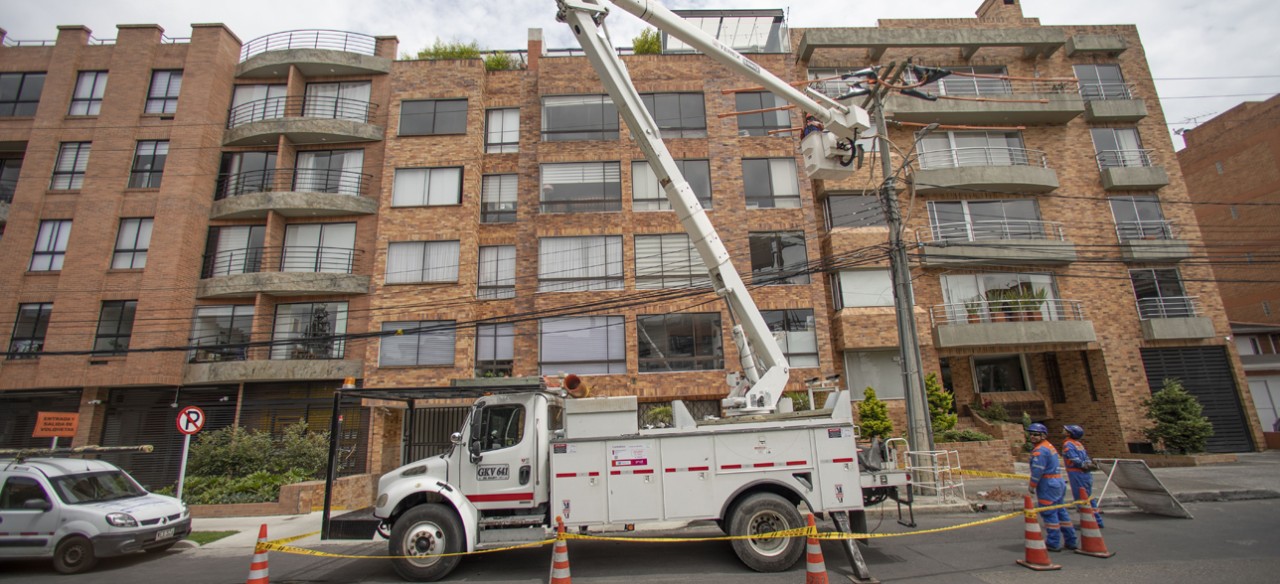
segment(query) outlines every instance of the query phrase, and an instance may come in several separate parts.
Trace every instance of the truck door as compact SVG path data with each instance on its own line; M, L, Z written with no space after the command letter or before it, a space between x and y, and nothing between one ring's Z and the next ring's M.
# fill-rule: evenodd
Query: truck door
M33 477L10 475L0 487L0 557L43 555L51 551L59 521L60 512L48 490Z
M468 453L461 456L459 483L465 495L479 510L530 508L534 506L535 481L532 475L535 446L532 434L533 423L525 403L493 402L480 404L473 413L469 426Z

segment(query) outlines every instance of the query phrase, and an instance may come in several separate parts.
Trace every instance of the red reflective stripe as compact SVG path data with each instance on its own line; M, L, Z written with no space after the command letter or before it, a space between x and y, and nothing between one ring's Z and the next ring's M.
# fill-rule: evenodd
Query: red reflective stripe
M665 471L667 473L674 473L678 471L678 469L674 468L666 468Z
M577 473L558 473L554 476L557 478L572 478L577 476Z
M698 466L696 467L691 467L690 466L689 471L694 472L701 472L710 471L709 467L705 466Z
M1046 474L1041 476L1042 480L1044 478L1061 478L1061 474Z
M468 500L474 502L489 502L514 501L533 500L534 496L532 492L524 493L495 494L483 495L471 495L467 496Z
M600 474L601 473L597 472L592 471L594 472L589 472L588 475L590 477L596 477L600 475Z
M741 469L743 465L739 464L728 464L720 466L722 470L728 470Z
M622 474L621 471L617 470L614 470L609 473L612 475L618 475Z
M838 458L833 460L833 463L850 463L854 461L854 459L852 458Z
M799 461L790 461L786 462L787 467L788 466L799 466L808 465L807 461L801 460Z
M1067 470L1068 473L1083 473L1086 472L1082 469L1073 467L1069 467Z
M636 470L635 469L634 474L653 474L655 470L651 469L639 469L641 470Z
M753 464L754 469L755 468L766 468L775 466L775 463L769 462L765 462L767 463L757 463Z

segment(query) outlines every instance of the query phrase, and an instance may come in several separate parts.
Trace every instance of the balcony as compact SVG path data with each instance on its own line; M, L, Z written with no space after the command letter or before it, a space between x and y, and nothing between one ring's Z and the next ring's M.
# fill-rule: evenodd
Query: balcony
M358 250L346 248L303 246L286 246L278 248L254 247L219 251L205 255L201 279L197 286L197 299L247 297L260 293L278 296L338 295L365 294L369 291L370 277L354 273L366 263Z
M266 346L204 348L193 351L184 370L183 384L198 384L308 380L331 380L349 377L363 377L363 360L345 358L344 340L300 340L295 343L287 335L275 340L284 342L271 348Z
M1147 113L1144 101L1135 97L1132 84L1120 82L1112 83L1080 83L1080 90L1085 103L1085 119L1090 122L1136 122L1146 117Z
M305 144L379 141L383 139L383 128L372 123L378 105L367 101L329 96L293 97L269 98L247 102L233 107L229 110L227 128L223 141L224 146L244 146L275 144L281 135L295 144Z
M378 201L371 191L371 175L349 171L318 169L286 169L253 171L220 175L217 182L214 203L210 213L210 219L230 219L263 218L273 211L287 217L317 217L374 214L378 208Z
M1047 156L1042 151L1003 147L970 147L921 153L919 157L919 169L915 174L916 192L923 194L934 194L952 192L970 192L976 189L997 192L1017 192L1040 193L1053 191L1059 187L1056 171L1047 168Z
M922 261L926 267L945 265L977 265L988 264L999 265L1022 264L1064 264L1076 261L1077 256L1074 244L1066 240L1061 223L1033 220L991 220L937 224L930 229L917 231L917 241L920 248Z
M863 27L859 28L815 28L806 30L799 43L796 54L800 61L811 61L815 51L821 50L825 52L836 49L866 49L866 58L870 61L879 61L889 48L902 48L916 51L928 48L958 48L961 59L968 61L984 48L1020 48L1025 58L1050 57L1068 41L1063 30L1046 27L1030 28L974 29L944 29Z
M920 89L939 96L938 101L929 101L894 93L886 99L885 108L897 121L905 122L974 125L1056 124L1064 124L1085 112L1085 105L1075 81L1059 80L1034 81L979 77L959 77L954 75Z
M1109 150L1098 153L1096 157L1104 189L1110 191L1141 190L1154 190L1169 184L1169 176L1162 166L1154 165L1150 150L1140 149L1130 150Z
M285 77L291 65L299 68L303 75L310 77L319 76L385 74L390 72L392 59L376 56L377 38L368 35L334 30L297 30L277 33L251 40L242 46L240 60L236 73L238 78L262 78Z
M1156 297L1139 299L1137 305L1144 339L1153 341L1166 340L1205 339L1215 337L1214 327L1211 318L1205 317L1198 297Z
M1148 220L1146 221L1129 221L1119 222L1116 227L1117 237L1120 243L1121 254L1124 261L1134 263L1147 263L1176 262L1192 257L1187 241L1177 238L1174 233L1175 227L1172 222L1164 220Z
M1091 321L1085 319L1082 302L1073 300L1047 299L980 300L932 306L930 316L935 346L940 349L1055 344L1078 345L1097 341Z

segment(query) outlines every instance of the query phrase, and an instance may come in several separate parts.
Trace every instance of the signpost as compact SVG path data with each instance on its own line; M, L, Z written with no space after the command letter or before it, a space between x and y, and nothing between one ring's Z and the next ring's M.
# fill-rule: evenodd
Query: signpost
M79 414L74 412L38 412L36 424L32 436L39 438L53 438L51 449L57 449L59 437L65 437L74 438L78 428Z
M191 436L202 429L207 419L202 409L196 406L187 406L180 411L176 421L178 431L185 435L181 458L181 465L176 492L176 496L181 502Z

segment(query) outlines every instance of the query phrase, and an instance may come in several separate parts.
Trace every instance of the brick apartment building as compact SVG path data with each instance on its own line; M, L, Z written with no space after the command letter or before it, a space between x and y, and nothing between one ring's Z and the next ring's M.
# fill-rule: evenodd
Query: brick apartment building
M168 39L157 26L121 26L115 41L97 41L82 27L62 27L56 43L5 42L0 51L0 140L6 181L17 175L0 250L0 327L13 330L0 374L0 442L27 445L34 411L80 411L78 444L156 442L160 454L128 461L159 485L177 465L173 404L202 406L213 428L235 423L275 431L298 420L327 428L332 391L347 376L369 387L437 386L472 377L579 373L599 395L638 395L646 408L685 398L697 413L716 413L726 371L738 368L728 314L701 282L706 275L611 102L580 52L543 48L541 30L531 30L527 50L503 53L518 66L489 71L482 60L396 60L397 39L325 31L284 33L244 42L220 25L194 25L191 39ZM893 94L886 103L895 169L907 161L903 195L925 369L940 376L966 416L972 403L988 399L1052 424L1083 423L1102 455L1146 449L1140 401L1166 377L1181 377L1218 427L1211 450L1252 450L1262 438L1209 268L1193 263L1201 239L1173 153L1137 32L1133 26L1042 26L1013 0L986 0L975 19L884 20L872 28L787 29L782 10L689 12L751 34L721 38L782 77L813 78L908 59L961 72L924 89L944 98L930 102ZM774 97L670 38L661 54L625 56L632 76L728 248L792 363L794 390L811 378L836 375L857 394L873 385L905 429L883 221L874 196L879 164L869 163L846 181L809 181L799 167L794 112L733 113L773 107ZM384 403L345 411L346 472L380 472L400 463L404 415ZM934 121L945 125L923 137L915 133Z

